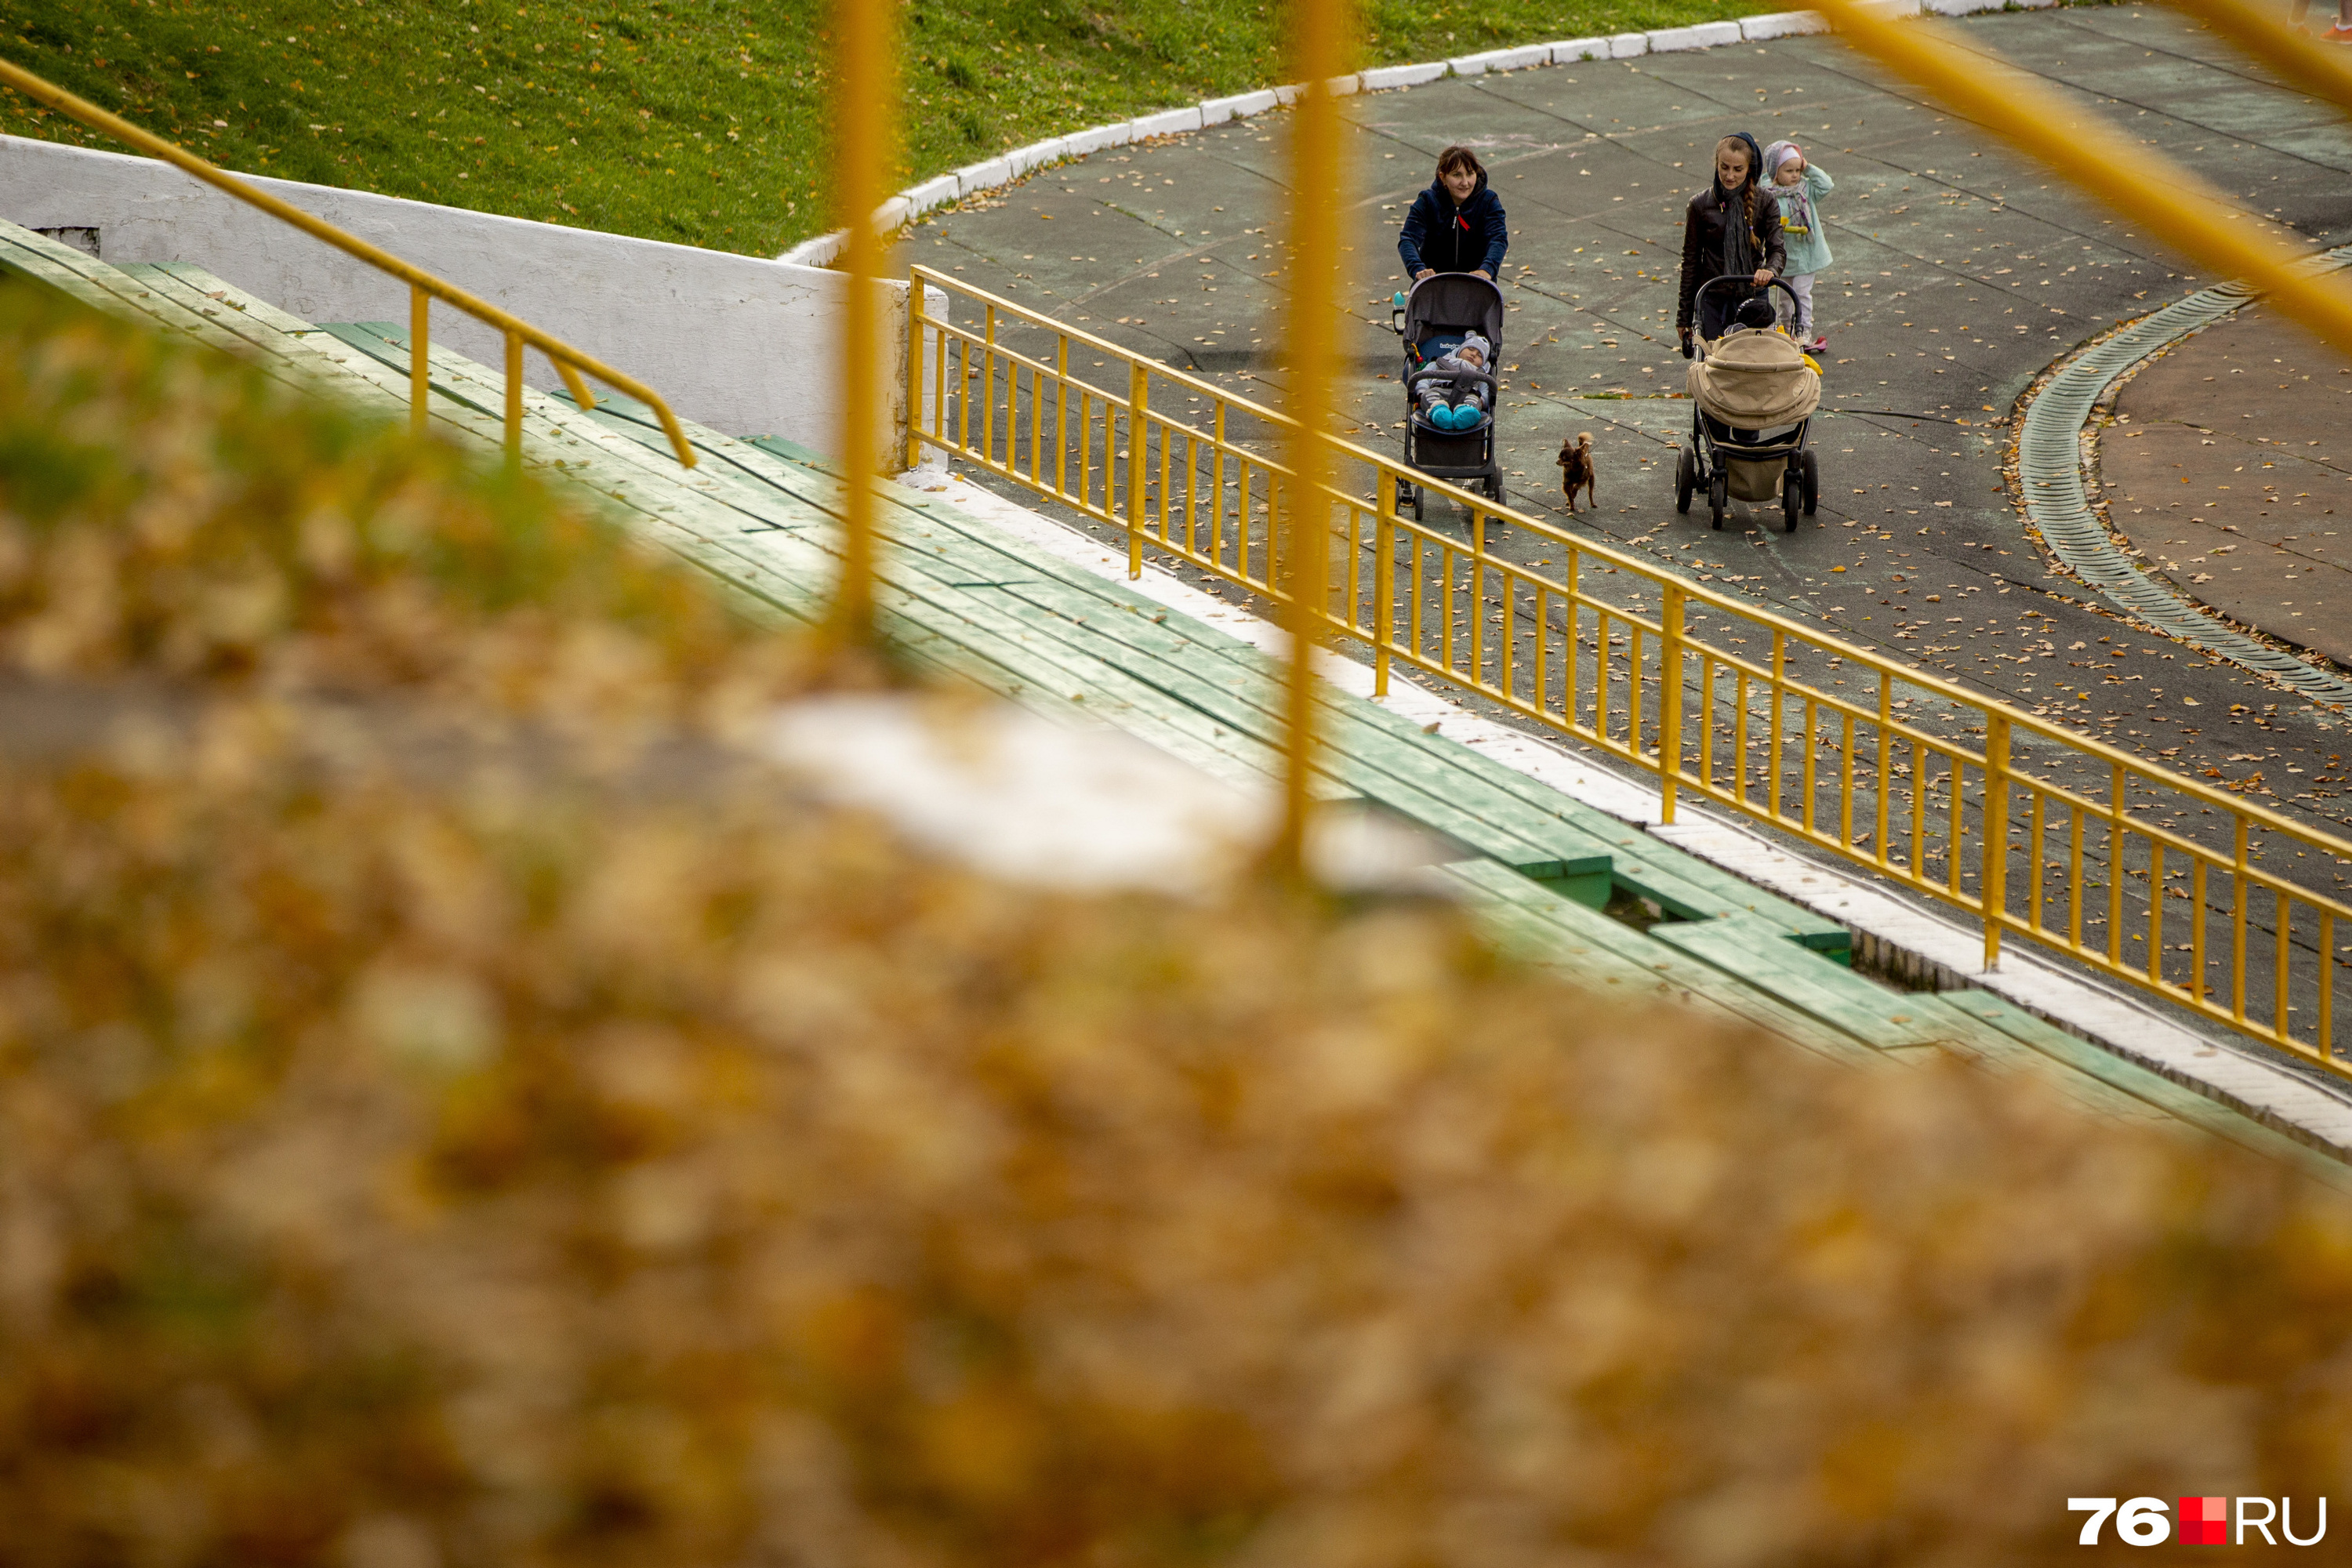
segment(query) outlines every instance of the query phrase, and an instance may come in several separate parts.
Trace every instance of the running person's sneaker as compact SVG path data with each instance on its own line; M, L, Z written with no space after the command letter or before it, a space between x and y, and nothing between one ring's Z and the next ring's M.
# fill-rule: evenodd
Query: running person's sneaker
M2324 36L2329 41L2339 43L2352 43L2352 27L2339 24L2331 26Z
M1825 335L1817 335L1811 341L1801 345L1804 351L1812 353L1820 353L1826 349L1828 340Z

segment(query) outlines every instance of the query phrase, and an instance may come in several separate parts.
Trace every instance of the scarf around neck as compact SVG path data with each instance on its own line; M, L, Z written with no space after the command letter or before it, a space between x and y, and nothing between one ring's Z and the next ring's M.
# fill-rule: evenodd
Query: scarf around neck
M1748 153L1748 174L1738 192L1727 190L1718 176L1712 179L1712 188L1724 211L1724 235L1720 258L1724 274L1751 274L1760 263L1748 224L1745 192L1759 189L1758 176L1765 163L1762 151L1752 134L1742 130L1729 133L1745 143Z

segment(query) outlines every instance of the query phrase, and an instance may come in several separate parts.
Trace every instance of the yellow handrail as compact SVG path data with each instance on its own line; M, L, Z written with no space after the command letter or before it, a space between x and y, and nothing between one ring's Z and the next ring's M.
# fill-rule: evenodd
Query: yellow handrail
M1682 794L1714 803L1966 911L1981 922L1990 967L2004 932L2021 935L2217 1022L2352 1079L2333 1040L2336 932L2352 931L2352 909L2326 882L2352 861L2352 843L1730 595L1443 482L1335 436L1321 438L1330 462L1370 472L1370 494L1327 484L1310 514L1291 468L1270 454L1299 428L1290 417L928 267L911 268L909 439L1127 531L1134 569L1148 548L1271 599L1370 650L1378 692L1397 663L1657 776L1668 822ZM1327 510L1346 563L1324 594L1296 595L1275 545ZM1466 536L1396 515L1402 484L1467 513ZM1501 554L1491 537L1506 526L1560 559L1557 567ZM968 302L981 325L966 328L927 310L925 284ZM1956 714L1971 744L1910 716L1922 709ZM2219 977L2208 927L2219 923L2229 960ZM1095 380L1072 369L1081 355L1107 365ZM1235 427L1254 421L1265 438L1245 444ZM1611 597L1611 577L1634 590Z
M436 297L502 332L506 346L505 437L509 458L520 461L521 427L521 361L524 345L538 348L553 363L575 401L585 410L595 402L581 375L582 371L653 408L683 467L693 468L697 460L680 426L664 400L648 388L513 315L217 167L174 144L0 58L0 82L86 125L172 164L194 177L408 284L411 290L411 389L413 426L420 435L425 427L429 378L427 360L429 300Z

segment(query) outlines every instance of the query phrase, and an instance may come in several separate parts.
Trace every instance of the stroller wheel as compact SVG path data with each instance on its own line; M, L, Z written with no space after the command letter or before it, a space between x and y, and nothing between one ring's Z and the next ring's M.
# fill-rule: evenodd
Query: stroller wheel
M1485 482L1484 488L1488 499L1499 506L1504 503L1504 489L1499 479L1490 479Z
M1421 487L1412 488L1412 505L1413 516L1416 521L1423 521L1424 516L1424 493Z
M1400 479L1395 483L1394 508L1395 511L1402 514L1413 498L1414 487L1408 482Z
M1675 475L1676 511L1685 515L1689 512L1696 481L1695 456L1688 447L1678 449Z
M1711 481L1709 492L1712 528L1720 531L1724 527L1727 503L1727 474L1719 468Z
M1815 514L1819 493L1817 459L1814 451L1808 449L1802 453L1801 474L1802 510L1805 516L1810 517Z
M1792 533L1798 529L1801 514L1804 510L1803 482L1799 474L1792 471L1784 476L1781 500L1784 517L1784 532Z

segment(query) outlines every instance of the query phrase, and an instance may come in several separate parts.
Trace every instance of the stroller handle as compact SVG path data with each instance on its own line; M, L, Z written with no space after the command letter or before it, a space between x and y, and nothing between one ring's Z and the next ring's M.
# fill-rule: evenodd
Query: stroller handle
M1699 312L1699 306L1708 291L1720 284L1729 283L1750 289L1755 289L1751 275L1727 274L1709 279L1699 286L1693 295L1693 310L1695 318ZM1776 274L1764 287L1767 290L1777 288L1788 295L1793 306L1801 306L1792 288Z

